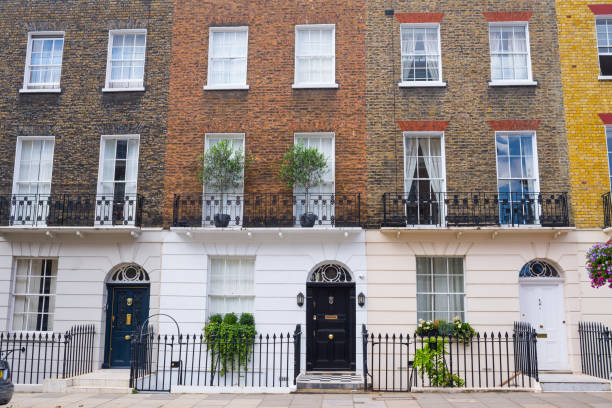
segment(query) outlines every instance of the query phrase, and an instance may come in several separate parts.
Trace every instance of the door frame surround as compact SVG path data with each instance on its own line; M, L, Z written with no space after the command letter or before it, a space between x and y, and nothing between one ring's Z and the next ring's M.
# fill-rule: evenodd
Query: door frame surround
M541 276L531 277L519 277L518 281L519 285L519 305L521 301L521 286L555 286L559 287L561 298L561 305L564 321L566 321L565 286L564 288L565 280L558 267L552 262L545 260L536 259L535 261L548 264L554 268L558 275L545 277ZM565 370L569 367L568 350L568 340L567 325L562 323L561 332L562 330L561 347L565 353L563 357L562 365L556 369L560 370ZM521 311L519 309L520 320L524 321Z
M151 291L149 275L143 267L135 263L123 263L112 268L106 277L104 287L106 292L104 306L104 335L102 369L110 369L114 368L110 364L110 353L112 329L111 324L113 308L113 295L116 288L145 289L145 297L149 300L149 304L147 310L147 317L148 317L150 309L150 295ZM129 279L124 273L129 267L133 267L138 271L139 275L134 279Z
M306 316L306 371L318 371L322 372L329 371L356 371L356 293L356 285L354 281L348 282L312 282L308 281L306 285L307 293L307 298L305 312ZM347 338L349 338L348 344L350 348L349 352L350 364L350 369L343 368L333 369L320 369L312 368L312 361L314 348L312 332L313 328L312 323L313 310L311 305L312 291L321 288L330 288L328 287L347 288L349 293L349 310L347 311L348 323L348 329ZM311 277L312 272L308 275Z

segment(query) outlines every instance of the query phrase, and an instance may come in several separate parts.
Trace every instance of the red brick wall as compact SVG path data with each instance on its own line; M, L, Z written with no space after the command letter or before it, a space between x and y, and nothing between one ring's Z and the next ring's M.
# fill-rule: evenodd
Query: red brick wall
M334 132L336 156L336 192L365 192L365 0L252 1L247 0L204 1L200 0L176 0L174 21L165 184L168 200L174 193L201 192L202 188L196 177L199 155L203 153L205 133L245 132L246 150L256 159L246 174L245 192L279 192L288 190L278 179L278 167L282 156L294 142L294 132ZM336 80L339 89L293 90L295 29L296 24L336 24ZM210 26L249 26L248 64L247 83L251 88L247 91L206 91L209 30Z

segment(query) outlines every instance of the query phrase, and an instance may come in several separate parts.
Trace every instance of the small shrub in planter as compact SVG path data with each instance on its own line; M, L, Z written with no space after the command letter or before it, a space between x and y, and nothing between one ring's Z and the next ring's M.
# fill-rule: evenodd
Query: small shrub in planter
M421 320L418 325L415 334L424 338L427 337L455 337L459 341L464 342L468 342L476 333L469 323L463 322L456 316L451 323L440 319L432 321Z
M609 242L596 244L586 253L587 262L586 266L591 282L591 286L594 288L599 288L606 285L612 288L612 241L607 241Z
M296 187L303 188L306 192L306 206L305 213L298 215L302 227L313 227L317 219L317 215L310 212L309 207L310 202L309 193L311 189L321 184L326 173L329 171L327 161L324 155L315 148L305 147L302 143L292 146L289 152L284 155L279 174L279 178L286 183L287 187L292 188Z
M228 193L230 189L234 189L240 187L243 183L244 171L250 161L245 161L245 157L241 149L234 149L230 140L221 140L216 144L209 148L207 152L201 157L202 168L198 178L208 187L219 193L220 197L218 212L214 214L214 222L216 227L227 227L231 219L231 215L223 213L224 207L224 194Z

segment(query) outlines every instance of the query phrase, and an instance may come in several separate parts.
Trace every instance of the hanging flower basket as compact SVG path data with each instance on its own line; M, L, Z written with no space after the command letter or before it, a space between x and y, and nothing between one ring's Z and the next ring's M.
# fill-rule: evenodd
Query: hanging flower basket
M598 288L607 285L612 288L612 241L608 241L607 243L602 243L596 244L586 253L587 262L586 266L591 282L591 287Z

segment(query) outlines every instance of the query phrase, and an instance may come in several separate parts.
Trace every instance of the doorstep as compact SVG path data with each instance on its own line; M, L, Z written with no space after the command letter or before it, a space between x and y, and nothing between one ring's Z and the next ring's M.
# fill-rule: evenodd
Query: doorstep
M611 391L611 384L609 380L603 379L582 374L569 374L565 372L547 372L539 374L539 382L543 392L598 392Z
M335 390L356 391L360 391L364 389L363 375L361 373L349 372L308 372L305 374L300 374L297 378L296 383L298 392L303 392L315 390Z

